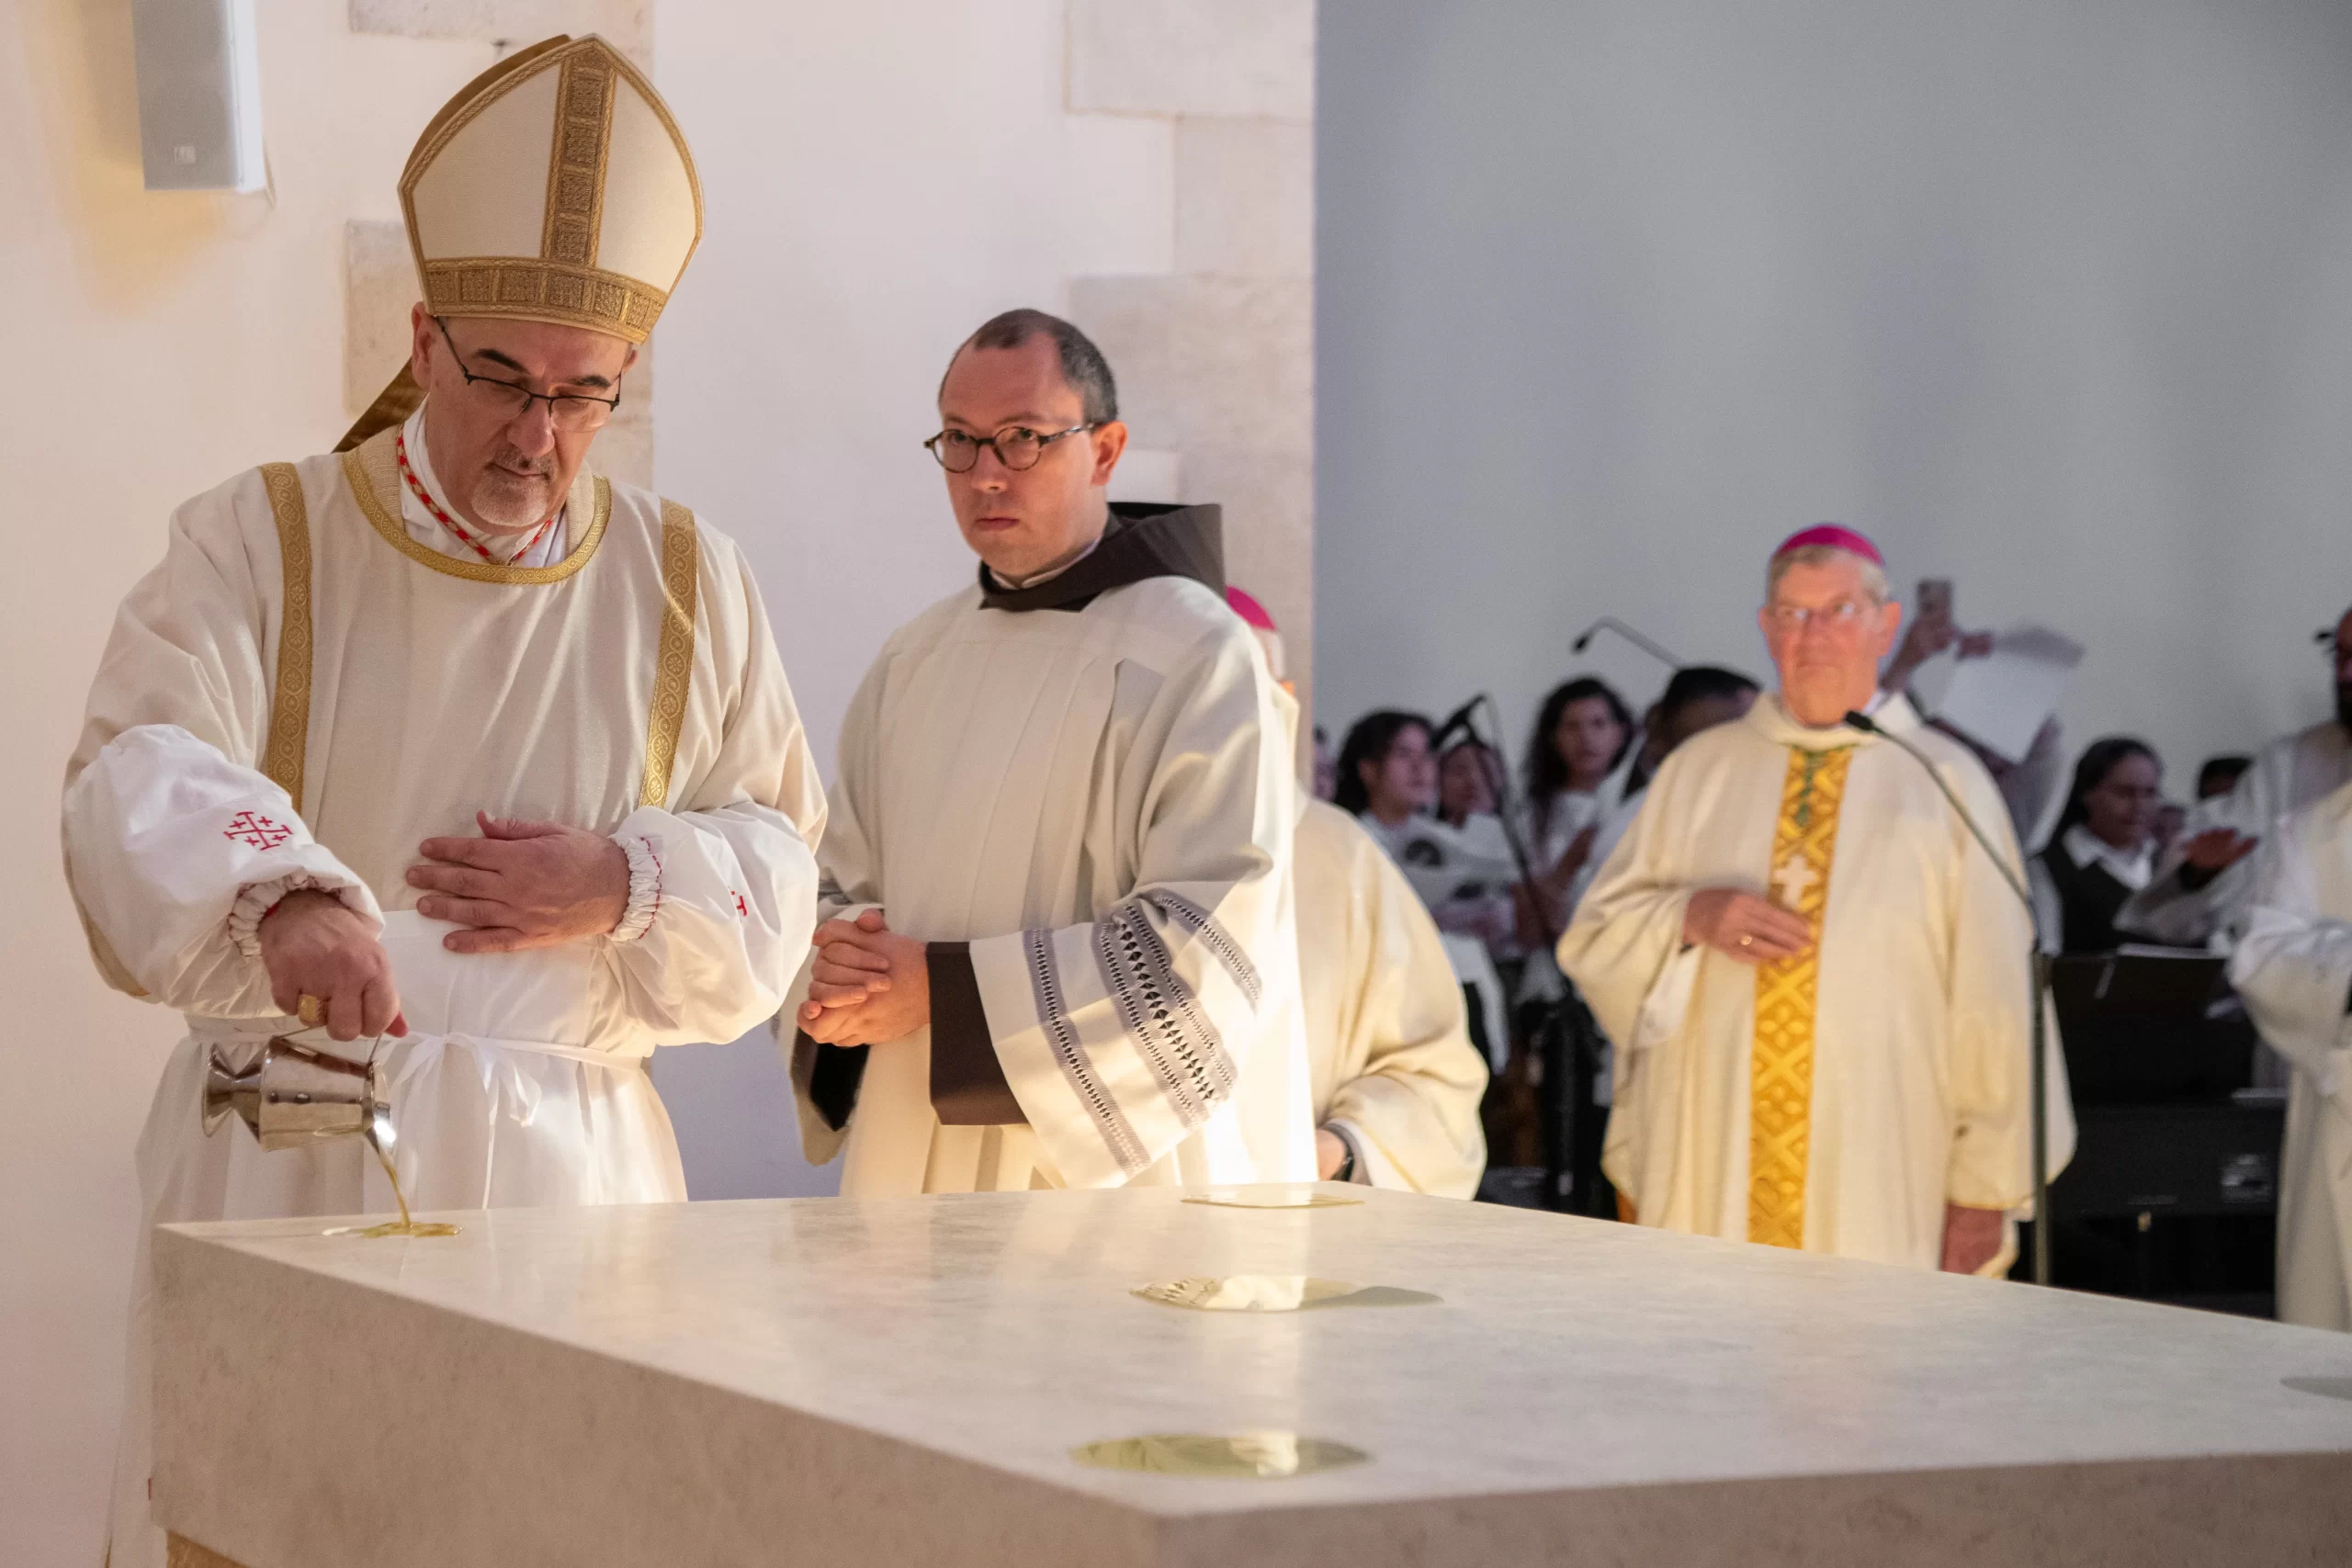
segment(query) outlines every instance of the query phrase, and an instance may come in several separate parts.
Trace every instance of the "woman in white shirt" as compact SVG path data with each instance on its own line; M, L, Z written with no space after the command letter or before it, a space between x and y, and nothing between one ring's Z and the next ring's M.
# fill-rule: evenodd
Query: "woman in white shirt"
M2148 744L2130 737L2106 737L2088 745L2077 764L2064 807L2049 840L2030 864L2039 925L2045 951L2067 953L2110 953L2132 938L2117 929L2114 919L2131 895L2148 885L2152 873L2162 799L2162 762Z
M1590 853L1600 821L1616 800L1606 787L1637 739L1632 714L1619 694L1602 680L1588 677L1565 682L1545 698L1526 751L1526 840L1539 895L1549 904L1556 928L1566 924L1567 893Z

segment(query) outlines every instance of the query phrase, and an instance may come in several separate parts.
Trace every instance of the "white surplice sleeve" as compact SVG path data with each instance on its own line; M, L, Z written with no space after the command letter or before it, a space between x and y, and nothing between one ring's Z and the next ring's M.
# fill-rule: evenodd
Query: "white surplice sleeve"
M280 581L274 520L257 471L187 503L174 514L164 560L135 585L119 609L90 694L83 731L68 769L62 825L68 881L90 934L93 954L110 985L185 1010L225 1018L277 1015L254 933L262 913L286 892L307 886L332 892L364 917L381 922L373 894L312 836L283 790L254 767L265 745L272 694L264 657L279 617Z
M1320 821L1303 821L1298 829L1298 910L1303 988L1329 987L1337 992L1336 1018L1309 1007L1310 1052L1317 1058L1318 1121L1341 1134L1357 1151L1359 1178L1373 1185L1466 1199L1476 1194L1487 1156L1479 1110L1489 1072L1468 1036L1464 998L1433 920L1395 863L1354 823L1335 811ZM1309 855L1345 857L1325 875L1310 875ZM1329 1053L1347 1076L1328 1084L1318 1061Z
M1945 1176L1947 1201L1972 1208L2018 1212L2031 1200L2031 1033L2032 954L2039 949L2034 919L2002 874L2003 867L2024 881L2021 858L2000 793L1974 759L1955 754L1937 769L1999 852L2004 865L1996 865L1955 817L1949 821L1949 852L1954 858L1951 950L1946 986L1950 1012L1948 1104L1954 1132ZM2063 1169L2074 1151L2075 1128L2055 1022L2050 1021L2045 1038L2051 1174Z
M1247 630L1238 620L1209 634L1173 664L1141 713L1117 795L1122 820L1138 823L1131 890L1089 923L995 935L967 944L976 1008L959 1016L952 987L942 991L953 965L933 958L932 1043L935 1103L944 1075L967 1076L958 1056L992 1046L1004 1082L1058 1174L1069 1187L1115 1186L1151 1167L1228 1102L1258 1042L1289 1038L1261 1021L1295 998L1267 994L1269 984L1295 987L1295 934L1289 897L1295 783L1273 687Z
M2334 820L2333 814L2310 809L2295 817L2276 843L2262 850L2244 935L2233 954L2229 975L2265 1042L2309 1074L2324 1094L2338 1087L2352 1032L2347 1026L2347 998L2352 998L2352 924L2323 908L2315 865L2316 838L2322 822Z
M733 683L722 705L727 716L716 758L697 776L673 788L672 808L640 807L613 834L631 861L631 902L612 943L630 1014L660 1045L731 1041L777 1014L809 949L818 879L813 846L824 829L826 808L820 784L756 586L730 543L706 530L704 589L717 649L741 649L736 659L721 661L720 679Z

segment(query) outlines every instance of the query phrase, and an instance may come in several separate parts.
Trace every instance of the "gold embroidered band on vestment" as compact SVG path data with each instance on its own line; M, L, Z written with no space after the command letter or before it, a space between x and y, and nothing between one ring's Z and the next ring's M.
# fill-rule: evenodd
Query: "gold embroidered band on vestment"
M166 1568L242 1568L241 1564L178 1534L166 1532Z
M1758 964L1750 1066L1750 1134L1747 1237L1751 1242L1796 1248L1804 1245L1819 957L1838 818L1852 748L1822 751L1792 749L1769 873L1776 902L1806 919L1814 941L1801 955Z
M413 538L401 516L401 485L394 448L396 432L387 429L342 456L344 473L362 511L381 538L403 555L437 572L478 582L508 585L544 585L562 581L579 571L596 552L610 521L609 483L602 477L582 475L565 502L569 508L588 501L584 521L576 511L566 520L577 541L564 559L543 567L522 567L449 557Z
M266 464L260 470L274 516L281 554L281 608L277 665L262 772L287 792L296 816L303 814L308 719L310 711L312 654L311 548L306 504L298 470L289 463Z
M656 686L649 717L646 758L639 804L659 807L667 806L675 755L690 690L695 657L698 592L698 537L692 512L666 500L662 504L662 547L664 592L663 620L658 645Z

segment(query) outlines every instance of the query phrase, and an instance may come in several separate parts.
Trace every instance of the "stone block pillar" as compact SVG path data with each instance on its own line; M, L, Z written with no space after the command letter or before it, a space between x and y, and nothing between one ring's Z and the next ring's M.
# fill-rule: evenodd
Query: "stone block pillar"
M1141 448L1172 454L1180 500L1223 503L1229 575L1264 600L1279 623L1303 704L1311 697L1313 503L1313 95L1315 15L1312 0L1069 0L1067 107L1070 114L1161 118L1173 128L1173 269L1170 274L1079 276L1071 281L1071 315L1100 343L1120 379L1124 412Z

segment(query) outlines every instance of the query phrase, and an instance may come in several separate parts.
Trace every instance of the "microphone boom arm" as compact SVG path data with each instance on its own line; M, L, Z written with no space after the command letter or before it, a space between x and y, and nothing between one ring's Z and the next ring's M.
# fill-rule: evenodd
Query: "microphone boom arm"
M2030 935L2030 1060L2033 1212L2032 1275L2036 1285L2050 1285L2052 1213L2049 1207L2047 1022L2049 964L2041 945L2032 897L2021 879L2013 872L1927 754L1865 715L1854 710L1843 716L1848 728L1890 741L1921 766L2026 909Z

